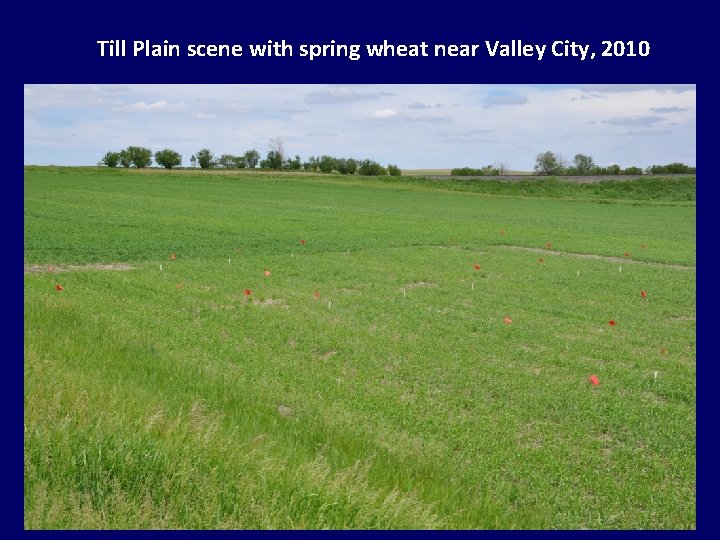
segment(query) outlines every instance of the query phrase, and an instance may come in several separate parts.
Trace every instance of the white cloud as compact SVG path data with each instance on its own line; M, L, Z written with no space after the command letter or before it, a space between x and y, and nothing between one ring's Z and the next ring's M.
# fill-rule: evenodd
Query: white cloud
M396 110L390 109L382 109L373 111L372 116L374 118L383 119L387 119L397 117L398 113Z
M143 101L137 101L133 103L124 105L117 107L117 110L153 111L179 111L185 108L184 103L170 104L163 100L160 100L150 103Z

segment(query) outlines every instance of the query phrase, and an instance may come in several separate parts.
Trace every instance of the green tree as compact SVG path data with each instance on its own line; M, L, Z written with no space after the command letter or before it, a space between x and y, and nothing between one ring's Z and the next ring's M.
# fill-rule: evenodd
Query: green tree
M246 167L252 169L256 168L260 160L260 155L258 151L254 149L252 149L245 152L244 156Z
M401 175L401 171L399 167L397 165L389 164L387 167L387 171L390 176L399 176Z
M120 163L124 168L129 168L132 164L132 162L131 157L126 149L119 151L119 155Z
M196 160L199 166L203 169L208 169L214 167L216 164L213 153L208 149L205 148L197 152L195 155Z
M562 158L550 151L538 154L534 168L535 174L542 175L559 175L563 173L564 169L564 165L562 161Z
M151 165L153 153L149 148L134 146L128 146L126 150L127 156L131 163L138 168L143 168Z
M300 155L296 155L294 159L287 158L283 164L283 168L289 170L300 170L302 166Z
M595 165L592 157L586 155L580 154L576 154L573 159L573 166L575 174L582 175L587 175L592 174L593 170L595 169Z
M683 163L675 162L664 166L666 173L671 174L685 174L689 173L693 174L696 173L696 168L687 165Z
M275 150L270 150L267 155L266 159L265 159L260 162L260 166L262 169L281 170L283 167L283 154Z
M322 155L317 161L317 165L319 170L324 173L330 173L334 170L338 170L338 160L332 156L326 155Z
M359 163L358 168L360 175L371 176L386 175L387 171L378 163L372 160L366 159Z
M357 166L355 160L343 158L339 158L335 160L335 168L342 174L354 174L354 171L350 172L354 164L356 170Z
M351 158L349 158L345 160L345 168L348 174L352 175L356 174L358 168L358 164L359 164L358 160Z
M190 156L191 167L193 167L193 168L197 166L197 159L195 155L194 154Z
M269 145L268 160L271 153L272 153L274 157L272 161L273 165L279 163L279 166L275 167L275 166L268 168L277 169L281 169L285 161L285 156L286 152L285 147L285 139L278 137L269 139Z
M319 158L312 156L310 156L307 162L303 163L303 169L307 171L316 171L318 170Z
M236 156L229 154L222 154L217 160L218 166L226 168L235 168L236 159L235 161Z
M626 175L642 175L643 171L642 168L635 166L630 166L623 170L622 173Z
M182 162L182 157L178 152L171 149L163 149L155 153L155 160L157 164L167 169L180 166Z
M113 168L117 167L120 162L120 153L116 152L108 151L103 157L100 161L99 165L103 165L108 167Z

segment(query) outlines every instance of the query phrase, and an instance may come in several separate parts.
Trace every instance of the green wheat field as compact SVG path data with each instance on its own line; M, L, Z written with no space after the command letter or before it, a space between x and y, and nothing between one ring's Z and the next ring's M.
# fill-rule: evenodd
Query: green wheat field
M511 183L445 182L297 175L26 166L24 182L24 522L27 529L690 529L696 526L695 178L576 184L550 179Z

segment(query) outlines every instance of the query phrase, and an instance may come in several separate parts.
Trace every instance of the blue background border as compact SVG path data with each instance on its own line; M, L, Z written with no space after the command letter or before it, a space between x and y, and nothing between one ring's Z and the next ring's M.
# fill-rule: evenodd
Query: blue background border
M81 2L66 4L20 3L3 8L2 56L6 81L2 86L13 129L5 129L9 168L2 213L12 252L22 256L22 163L16 163L15 145L23 152L14 128L22 126L22 85L26 83L471 83L621 84L697 83L698 129L697 264L698 354L697 387L697 532L649 533L655 535L711 535L718 528L714 492L718 475L714 462L715 409L712 344L708 335L713 320L716 291L709 271L714 228L710 214L718 187L709 174L715 171L706 156L714 138L717 112L709 101L717 88L713 83L720 64L715 49L714 17L691 1L665 7L656 2L531 2L507 0L503 2L442 2L434 4L392 4L387 1L289 3L283 0L268 3L218 2L184 6L165 2ZM96 41L104 39L149 39L153 42L192 43L253 43L284 39L291 43L376 43L386 39L394 43L477 43L518 39L531 43L550 43L558 38L599 45L602 40L645 40L651 43L650 57L597 59L593 62L547 57L543 60L513 58L364 58L354 63L343 58L326 58L311 62L297 57L265 59L237 58L100 58ZM13 535L119 537L162 534L155 532L23 532L22 463L22 320L15 314L23 308L19 264L0 265L12 285L4 330L8 352L5 358L8 374L3 396L8 436L1 447L6 471L2 507L4 532ZM521 537L568 533L557 532L493 532L472 535ZM173 532L171 536L192 537L222 534ZM308 537L310 533L295 533L292 537ZM583 534L626 534L589 532ZM407 532L392 535L410 537Z

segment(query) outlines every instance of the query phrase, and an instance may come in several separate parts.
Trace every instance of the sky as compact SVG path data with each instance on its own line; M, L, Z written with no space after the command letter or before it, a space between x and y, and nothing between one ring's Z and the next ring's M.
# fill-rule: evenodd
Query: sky
M696 85L258 85L118 85L24 85L24 164L29 165L95 165L108 150L118 151L130 145L149 147L153 152L171 147L183 156L183 166L190 166L190 156L206 147L218 156L224 153L238 155L255 148L264 158L271 138L283 138L287 155L307 157L323 155L372 160L406 169L470 167L477 168L502 162L511 170L532 171L538 153L552 151L569 162L577 153L588 155L599 165L641 166L679 162L696 165Z

